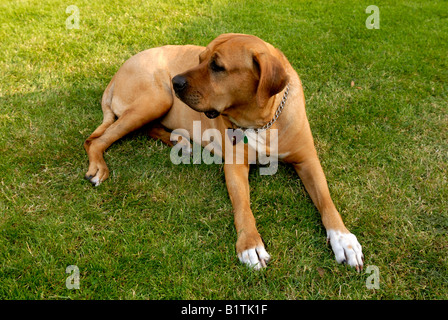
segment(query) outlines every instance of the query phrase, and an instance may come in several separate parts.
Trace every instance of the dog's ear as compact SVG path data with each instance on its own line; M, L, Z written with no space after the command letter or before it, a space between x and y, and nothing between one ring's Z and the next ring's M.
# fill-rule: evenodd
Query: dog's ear
M254 53L253 56L254 67L259 75L259 81L256 94L256 99L258 107L264 107L269 99L269 98L283 90L287 83L289 78L279 59L267 52L261 53Z

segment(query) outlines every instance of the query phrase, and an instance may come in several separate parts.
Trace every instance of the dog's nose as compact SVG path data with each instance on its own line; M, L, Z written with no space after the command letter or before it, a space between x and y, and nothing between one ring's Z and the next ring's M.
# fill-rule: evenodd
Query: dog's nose
M182 91L186 88L188 83L186 78L184 76L178 75L172 79L172 81L173 87L176 93L178 93Z

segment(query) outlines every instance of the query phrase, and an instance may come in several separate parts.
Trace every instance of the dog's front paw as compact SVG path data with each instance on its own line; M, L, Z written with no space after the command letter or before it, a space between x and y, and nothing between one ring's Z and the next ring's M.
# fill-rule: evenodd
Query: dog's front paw
M238 257L241 262L256 270L259 270L266 267L268 262L271 258L265 248L262 240L258 233L254 232L251 234L247 234L243 231L239 236L236 246L237 252Z
M248 249L240 253L238 253L238 257L241 262L248 265L249 266L256 270L261 270L259 269L264 268L267 266L267 262L269 261L271 257L270 256L263 246L259 246L254 248Z
M331 230L327 230L327 241L330 242L333 251L335 255L336 261L339 263L346 263L351 266L355 268L358 272L362 270L363 264L363 259L362 248L357 239L356 236L351 233L347 232L345 233L337 230L333 230L329 229Z

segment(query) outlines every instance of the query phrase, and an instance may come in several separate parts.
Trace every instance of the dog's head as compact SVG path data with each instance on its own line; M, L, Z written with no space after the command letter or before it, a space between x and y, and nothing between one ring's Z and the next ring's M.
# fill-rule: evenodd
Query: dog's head
M262 114L268 103L269 98L278 93L287 85L288 77L283 66L283 56L280 51L254 36L238 34L223 34L211 42L199 56L199 65L194 68L176 76L172 79L173 87L178 98L198 112L203 112L210 118L214 118L221 114L227 115L235 119L241 118L242 122L247 124L250 119L257 119L256 114Z

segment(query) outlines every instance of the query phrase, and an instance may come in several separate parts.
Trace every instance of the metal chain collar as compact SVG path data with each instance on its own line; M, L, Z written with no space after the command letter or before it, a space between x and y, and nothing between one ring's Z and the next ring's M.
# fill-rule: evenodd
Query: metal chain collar
M253 128L238 128L244 131L256 131L257 133L263 131L267 130L276 122L280 115L286 103L288 97L289 91L289 83L288 83L280 104L279 105L277 109L273 118L261 128L251 129Z

